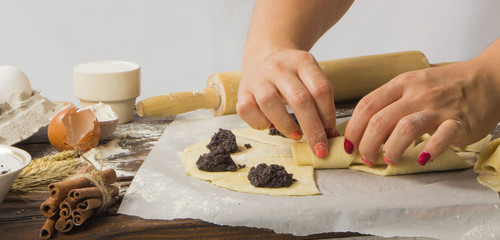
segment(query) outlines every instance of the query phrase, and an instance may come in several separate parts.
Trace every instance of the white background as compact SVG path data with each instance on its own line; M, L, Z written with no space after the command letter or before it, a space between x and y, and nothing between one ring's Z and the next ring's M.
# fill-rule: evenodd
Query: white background
M60 0L0 0L0 65L14 65L23 70L30 78L33 88L42 91L42 95L54 101L70 101L79 104L74 96L73 83L73 65L94 60L123 60L135 62L142 66L142 93L138 100L156 95L179 91L190 91L204 88L209 74L240 69L240 62L254 1L234 0L93 0L80 1ZM318 60L322 60L380 53L410 50L422 50L431 62L458 61L475 56L500 36L500 0L422 0L418 1L404 0L371 1L360 0L355 2L344 18L325 35L311 51Z

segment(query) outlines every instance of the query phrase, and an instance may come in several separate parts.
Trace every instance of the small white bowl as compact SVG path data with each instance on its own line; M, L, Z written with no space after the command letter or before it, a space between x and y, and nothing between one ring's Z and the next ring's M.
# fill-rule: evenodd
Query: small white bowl
M19 174L31 161L31 155L25 151L18 148L13 147L5 145L0 145L0 205L6 197L13 183ZM1 174L4 171L9 171L6 173Z
M106 140L110 138L113 134L117 127L119 122L119 119L113 119L115 120L103 121L99 121L100 131L100 140Z
M106 140L110 138L117 127L119 122L119 118L118 114L114 111L110 105L99 102L99 103L87 106L86 108L90 109L94 113L97 118L99 122L100 130L100 140Z

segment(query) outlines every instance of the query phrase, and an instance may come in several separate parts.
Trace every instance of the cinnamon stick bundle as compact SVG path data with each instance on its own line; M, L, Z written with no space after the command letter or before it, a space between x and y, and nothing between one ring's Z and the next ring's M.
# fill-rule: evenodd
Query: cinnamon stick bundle
M55 212L59 211L59 206L64 199L67 198L69 191L73 189L91 187L92 185L91 181L85 177L81 177L75 179L49 184L48 188L50 193L50 198L43 203L40 208L41 213L46 217L54 216ZM116 173L113 169L106 169L102 173L103 180L105 184L110 184L115 182L117 178Z
M117 202L117 197L119 194L119 188L115 185L109 185L116 182L117 178L116 173L113 169L108 169L98 173L94 173L68 180L49 184L50 197L40 205L40 211L47 219L40 232L40 238L47 239L53 235L54 229L60 232L68 232L75 226L79 226L93 215L103 210L102 208L113 205ZM85 166L76 174L85 174L92 169L90 166ZM104 202L103 197L109 201ZM94 182L97 186L92 186Z

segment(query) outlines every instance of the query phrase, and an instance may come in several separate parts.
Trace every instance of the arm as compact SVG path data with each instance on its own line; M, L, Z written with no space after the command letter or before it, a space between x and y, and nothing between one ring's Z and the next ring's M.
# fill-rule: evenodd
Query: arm
M271 52L290 49L309 51L318 39L341 18L351 5L353 1L341 1L319 0L304 1L300 0L257 0L254 9L245 47L243 62L244 66L249 65L254 58L263 58Z
M352 0L335 1L325 0L257 0L255 5L242 60L242 78L239 89L237 110L240 117L252 127L258 129L266 129L272 124L285 135L295 140L300 140L303 134L288 114L283 103L282 98L286 100L296 115L304 133L307 137L311 147L319 157L324 157L328 154L326 146L327 138L334 136L335 122L335 109L333 101L333 89L312 55L308 51L325 32L338 21L352 4Z

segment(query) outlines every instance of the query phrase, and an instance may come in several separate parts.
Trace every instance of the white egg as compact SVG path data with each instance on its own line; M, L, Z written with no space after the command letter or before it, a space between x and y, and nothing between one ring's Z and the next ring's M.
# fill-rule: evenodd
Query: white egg
M21 70L16 67L8 65L3 65L5 66L0 66L0 103L8 101L12 93L16 90L20 90L27 94L27 96L31 96L32 91L30 82L26 75Z

